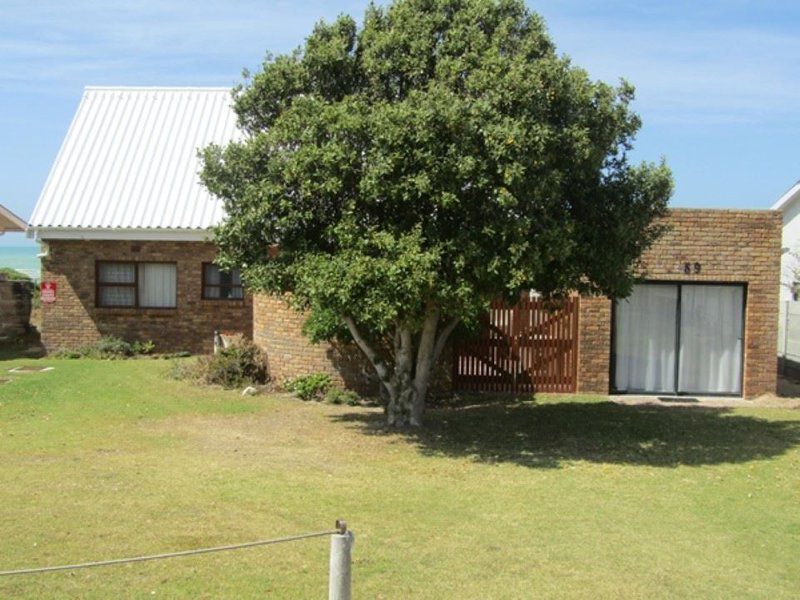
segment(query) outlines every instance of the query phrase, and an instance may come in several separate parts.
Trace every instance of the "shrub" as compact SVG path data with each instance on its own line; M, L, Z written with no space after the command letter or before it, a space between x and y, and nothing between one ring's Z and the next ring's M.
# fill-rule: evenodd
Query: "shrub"
M343 390L336 388L332 388L325 394L325 401L329 403L338 405L342 404L346 404L350 406L355 406L359 404L359 397L355 392L348 390Z
M100 358L114 358L129 357L134 355L134 348L132 344L120 338L112 336L105 336L93 346L89 346L88 351L90 352L94 351L98 354Z
M155 350L155 345L152 341L136 342L131 343L114 336L105 336L94 344L84 346L75 350L64 350L57 355L62 358L88 358L111 359L128 358L140 355L150 354Z
M266 358L260 348L248 340L239 340L227 348L221 349L218 353L198 359L197 366L200 380L208 384L216 384L228 389L240 387L246 385L266 383L268 378Z
M315 400L322 400L331 385L331 380L329 375L322 373L308 374L310 375L299 376L286 382L285 387L288 391L292 392L304 401Z
M148 355L152 354L155 349L155 343L151 340L147 340L142 342L138 341L132 344L132 348L133 354L138 355Z
M7 267L0 267L0 281L4 280L13 281L30 281L31 279L29 276L23 273Z

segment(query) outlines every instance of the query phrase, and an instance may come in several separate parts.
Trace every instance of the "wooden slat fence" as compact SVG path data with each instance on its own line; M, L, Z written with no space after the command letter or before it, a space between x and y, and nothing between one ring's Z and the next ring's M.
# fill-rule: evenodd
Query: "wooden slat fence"
M572 297L557 309L549 308L542 299L524 296L516 305L511 306L498 299L492 303L483 328L478 337L454 344L453 361L453 386L456 391L512 393L557 392L566 393L575 392L577 385L577 362L579 297Z

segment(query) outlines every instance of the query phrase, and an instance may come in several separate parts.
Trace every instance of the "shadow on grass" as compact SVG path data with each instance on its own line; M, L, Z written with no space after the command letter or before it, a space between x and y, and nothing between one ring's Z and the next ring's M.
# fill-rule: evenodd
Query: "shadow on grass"
M384 428L383 414L359 412L347 413L332 418L360 428L366 434L404 437L416 445L423 454L435 456L468 457L480 462L510 463L537 468L558 468L565 462L573 461L666 467L739 463L779 456L800 444L800 421L770 420L735 414L729 409L694 407L625 406L610 402L587 402L571 401L548 403L498 401L459 407L433 409L426 413L426 424L422 431L398 432Z

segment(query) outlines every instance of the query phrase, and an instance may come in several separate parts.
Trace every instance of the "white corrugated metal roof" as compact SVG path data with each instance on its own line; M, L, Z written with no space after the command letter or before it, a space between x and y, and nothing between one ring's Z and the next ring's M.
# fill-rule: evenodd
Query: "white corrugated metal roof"
M197 155L199 149L213 142L223 144L241 137L231 105L230 89L224 88L112 88L87 87L31 218L30 224L38 234L47 231L78 234L84 230L203 230L219 223L223 215L222 203L210 195L199 181L200 162Z
M789 203L793 201L800 196L800 181L798 181L784 194L775 202L771 208L774 210L783 210Z

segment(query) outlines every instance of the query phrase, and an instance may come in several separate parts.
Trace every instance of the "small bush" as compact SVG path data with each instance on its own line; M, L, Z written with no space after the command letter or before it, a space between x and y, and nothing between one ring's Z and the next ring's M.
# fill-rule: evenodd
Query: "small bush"
M359 397L355 392L348 390L343 390L336 388L332 388L325 394L325 401L328 403L338 405L345 404L351 406L355 406L359 404Z
M299 376L285 383L285 387L288 391L292 392L304 401L315 400L322 400L331 385L331 380L329 375L322 373L308 374L310 375Z
M135 355L149 355L153 353L155 349L155 343L151 340L147 340L143 342L136 341L132 345L132 350Z
M120 338L111 336L104 337L92 347L88 347L90 352L93 350L97 352L101 358L112 358L129 357L134 355L134 348L132 344Z
M75 350L64 350L57 355L62 358L88 358L111 359L130 358L135 356L151 354L155 350L155 345L152 341L136 342L131 343L114 336L105 336L94 344L84 346Z
M266 383L268 378L266 358L260 348L248 340L241 340L228 347L220 350L217 354L202 357L198 359L197 366L199 377L204 383L220 385L227 389L241 387L245 385L260 384Z
M168 378L181 381L188 380L198 380L200 377L200 373L197 361L188 361L172 360L167 376Z

